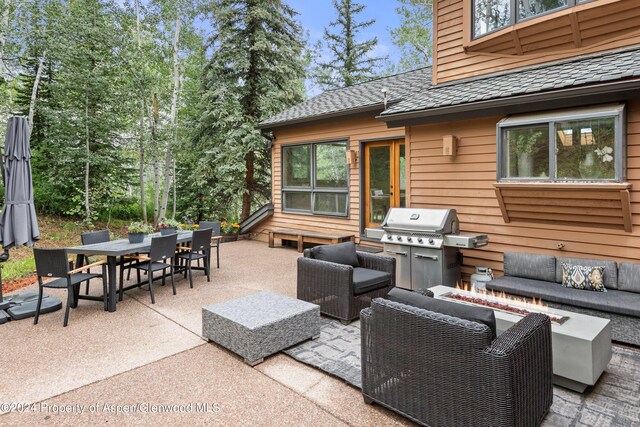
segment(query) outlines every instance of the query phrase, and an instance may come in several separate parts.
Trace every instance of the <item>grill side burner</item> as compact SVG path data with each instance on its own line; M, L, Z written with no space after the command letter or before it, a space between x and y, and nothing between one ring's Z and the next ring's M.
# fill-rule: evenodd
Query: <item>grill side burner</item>
M460 234L456 209L431 209L391 208L383 223L384 234L382 238L385 254L396 258L396 286L403 288L415 290L438 285L454 286L461 278L460 267L462 263L462 256L458 248L474 248L486 245L488 241L487 235Z

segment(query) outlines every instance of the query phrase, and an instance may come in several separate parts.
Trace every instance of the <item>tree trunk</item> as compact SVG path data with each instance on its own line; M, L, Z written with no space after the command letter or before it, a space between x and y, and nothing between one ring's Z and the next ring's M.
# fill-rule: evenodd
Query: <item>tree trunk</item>
M176 215L177 197L176 178L176 162L174 157L173 166L173 178L174 176L173 185L173 202L172 219L176 220L175 219Z
M151 124L151 134L152 154L153 158L152 160L154 175L154 206L153 225L156 226L159 219L159 208L160 186L160 177L158 159L157 132L158 111L157 98L157 94L154 94L153 99L153 107L150 120Z
M28 116L28 122L30 127L33 128L33 119L35 111L35 106L39 84L42 76L43 69L45 57L48 52L45 51L39 61L37 70L32 90L30 101L29 111Z
M252 191L255 184L254 180L255 170L254 166L255 160L255 156L253 151L251 151L246 154L245 159L246 170L245 181L245 191L243 195L242 202L242 209L241 214L240 221L243 221L249 217L251 213L251 207Z
M145 125L146 105L144 92L142 93L140 102L141 112L139 130L139 175L140 197L140 201L142 214L142 218L145 223L148 222L145 195L145 176L144 172L145 158L145 152L144 139ZM140 18L139 0L135 0L136 22L136 32L138 53L141 54Z
M2 13L0 24L0 78L4 72L5 67L4 64L4 49L6 41L6 36L8 32L10 12L11 6L11 0L3 0Z
M177 113L180 81L179 58L178 53L181 25L182 1L177 3L175 30L172 49L173 55L173 88L171 110L169 119L171 130L171 136L168 142L165 155L164 170L164 182L161 207L160 210L160 217L163 218L166 216L168 200L170 188L173 178L173 171L172 167L173 161L173 147L177 134Z
M90 198L89 196L90 192L89 178L90 174L90 147L89 118L89 104L88 97L89 96L85 95L85 147L86 151L85 172L85 221L88 225L91 221Z

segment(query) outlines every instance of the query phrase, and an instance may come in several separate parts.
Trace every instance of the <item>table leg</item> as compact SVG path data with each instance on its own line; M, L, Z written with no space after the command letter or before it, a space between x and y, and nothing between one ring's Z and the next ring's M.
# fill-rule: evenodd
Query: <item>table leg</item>
M114 256L107 256L108 280L108 312L116 312L116 293L117 285L116 268L117 258Z
M73 286L73 293L72 308L77 308L80 289L79 285L75 286ZM84 255L78 254L76 257L75 268L79 268L83 266L84 262Z

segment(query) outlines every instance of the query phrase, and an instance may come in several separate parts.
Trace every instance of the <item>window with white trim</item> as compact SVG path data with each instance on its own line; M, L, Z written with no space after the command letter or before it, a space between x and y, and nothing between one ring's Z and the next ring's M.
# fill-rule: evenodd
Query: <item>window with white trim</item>
M346 161L347 142L343 141L306 144L286 145L282 147L282 209L286 212L315 214L320 215L347 216L348 210L348 167Z
M624 180L625 170L625 160L624 105L617 104L589 108L529 115L514 116L501 120L497 125L498 145L498 181L544 181L573 182L577 181L598 182L619 182Z

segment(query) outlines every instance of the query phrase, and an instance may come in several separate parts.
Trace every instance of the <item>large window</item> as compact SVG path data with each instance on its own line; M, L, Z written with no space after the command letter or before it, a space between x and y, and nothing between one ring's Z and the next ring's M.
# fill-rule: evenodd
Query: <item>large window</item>
M498 125L498 176L499 180L552 181L622 181L624 177L624 107L620 104L601 107L544 114L511 117L503 120Z
M557 9L574 6L591 0L473 0L473 32L474 38L476 38L516 23Z
M347 216L348 202L348 168L346 162L347 142L330 142L323 143L283 146L282 151L282 205L284 211L328 215Z

